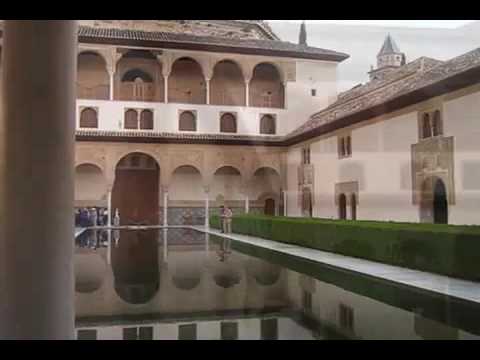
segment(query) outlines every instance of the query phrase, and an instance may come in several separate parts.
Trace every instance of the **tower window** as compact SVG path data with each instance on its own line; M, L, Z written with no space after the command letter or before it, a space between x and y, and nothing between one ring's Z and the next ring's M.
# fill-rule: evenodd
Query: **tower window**
M311 147L307 146L302 149L302 163L303 165L307 165L310 164L310 148Z
M443 126L442 115L439 109L433 111L420 113L419 118L419 125L420 139L426 139L432 137L443 135Z
M338 137L338 154L339 158L351 157L352 153L351 135L345 135L347 136L342 136Z

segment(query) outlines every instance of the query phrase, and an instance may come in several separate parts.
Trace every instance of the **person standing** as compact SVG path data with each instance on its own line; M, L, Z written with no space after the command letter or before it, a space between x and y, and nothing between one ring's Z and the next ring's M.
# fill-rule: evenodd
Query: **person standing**
M91 226L96 227L97 225L98 218L97 213L97 212L96 208L92 208L91 211Z
M220 206L220 217L221 233L224 233L225 231L225 208L222 204L222 206Z
M228 207L225 207L224 210L224 225L225 223L224 233L231 233L232 221L233 214L232 210Z

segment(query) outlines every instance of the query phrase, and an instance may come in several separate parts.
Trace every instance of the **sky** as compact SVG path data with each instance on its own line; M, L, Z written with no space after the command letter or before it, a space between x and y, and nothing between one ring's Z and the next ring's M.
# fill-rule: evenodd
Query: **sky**
M451 28L449 29L460 27L474 21L475 20L304 20L308 23L329 24L354 25L371 25L391 27L402 27L425 28ZM302 20L266 20L269 22L283 22L287 21L292 22L299 22Z

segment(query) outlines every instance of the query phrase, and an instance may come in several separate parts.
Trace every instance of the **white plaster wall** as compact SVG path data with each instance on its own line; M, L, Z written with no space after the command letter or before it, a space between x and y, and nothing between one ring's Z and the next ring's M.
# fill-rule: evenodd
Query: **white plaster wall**
M306 60L296 62L296 81L288 83L286 91L286 112L279 123L279 128L282 134L292 131L307 121L312 114L317 112L326 107L335 101L337 96L337 64L327 62ZM311 95L311 89L316 89L316 96Z
M301 161L301 152L299 147L293 147L288 149L286 160L287 191L287 216L301 216L301 209L298 203L298 173L297 168Z
M480 151L480 91L476 92L444 103L444 136L454 136L454 164L456 203L449 206L449 223L456 224L480 224L480 159L479 155Z
M411 112L391 119L356 129L352 131L352 158L337 160L338 166L338 182L359 181L359 192L357 212L358 219L371 220L389 220L414 222L418 221L418 207L412 204L411 158L410 145L417 142L417 112Z
M361 220L373 220L418 221L418 208L412 204L411 160L410 145L417 142L417 112L412 112L394 117L385 121L372 122L363 126L351 129L352 149L352 157L339 159L337 151L337 134L333 134L310 143L311 161L315 168L313 217L338 219L338 209L335 203L335 184L345 182L357 181L359 185L359 191L357 211L357 218ZM289 215L300 215L301 210L298 205L297 168L301 162L301 145L288 150L288 168L287 172L289 193ZM347 213L350 218L350 207Z

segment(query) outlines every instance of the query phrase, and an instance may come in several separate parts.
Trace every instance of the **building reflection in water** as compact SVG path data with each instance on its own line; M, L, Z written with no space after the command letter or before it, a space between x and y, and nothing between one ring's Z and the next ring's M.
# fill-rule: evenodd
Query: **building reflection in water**
M121 236L117 245L111 249L111 257L114 280L114 288L119 297L129 304L143 304L151 300L160 288L160 272L158 250L158 230L150 231L124 231Z
M185 229L134 231L90 232L77 240L75 259L77 334L79 339L335 339L349 338L370 339L461 339L478 338L479 329L474 320L460 327L446 324L432 316L436 312L441 315L445 305L435 304L431 298L419 297L414 299L400 291L388 301L379 300L379 293L390 294L392 289L361 283L362 292L349 291L350 285L344 280L339 284L332 280L331 270L313 271L329 279L325 282L299 272L292 261L277 260L270 262L258 257L247 255L248 251L224 239ZM353 278L351 289L359 287L360 278ZM408 309L404 305L410 301L418 304L416 308ZM310 265L302 262L300 268L308 269ZM269 252L266 259L276 259Z

